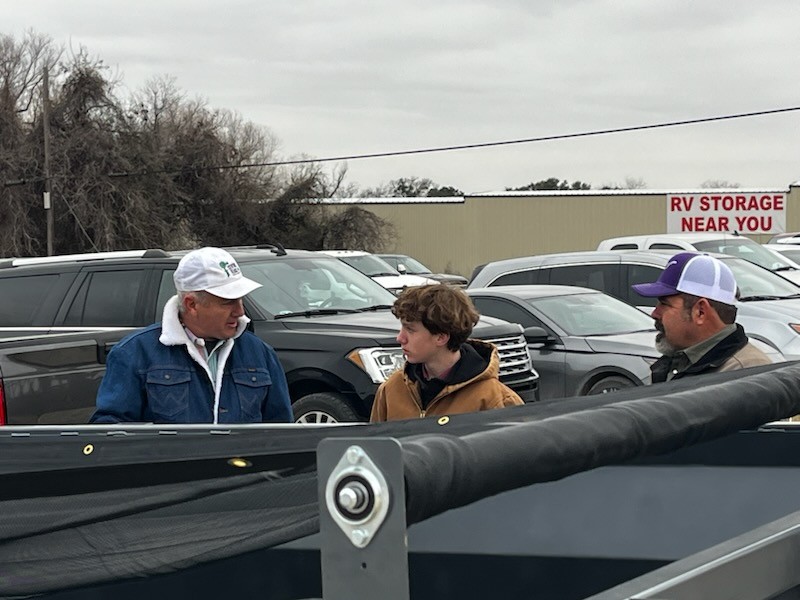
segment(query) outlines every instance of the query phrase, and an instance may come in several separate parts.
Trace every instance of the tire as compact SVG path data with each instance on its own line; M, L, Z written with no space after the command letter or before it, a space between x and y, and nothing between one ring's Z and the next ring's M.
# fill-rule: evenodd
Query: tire
M360 421L364 420L344 398L341 394L330 392L320 392L307 395L294 402L292 406L294 417L296 423L312 423L317 424Z
M602 378L590 386L585 395L592 395L608 393L626 388L634 387L636 385L630 380L623 376L610 375Z

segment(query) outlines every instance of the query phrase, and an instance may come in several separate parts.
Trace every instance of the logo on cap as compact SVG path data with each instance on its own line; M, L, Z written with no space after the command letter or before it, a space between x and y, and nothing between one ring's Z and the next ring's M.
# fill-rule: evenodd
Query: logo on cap
M239 275L241 271L237 263L235 262L220 261L219 265L226 273L228 277L235 277Z

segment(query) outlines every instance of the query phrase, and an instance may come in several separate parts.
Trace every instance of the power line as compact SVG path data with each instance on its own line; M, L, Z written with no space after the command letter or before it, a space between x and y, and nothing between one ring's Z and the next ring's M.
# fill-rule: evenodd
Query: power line
M489 142L392 151L334 156L330 157L287 160L231 165L193 166L176 169L130 171L109 173L108 177L115 178L132 177L161 174L175 175L190 172L198 173L202 171L284 166L290 165L357 160L474 149L597 136L680 126L769 115L796 111L800 110L800 106L782 108L674 121L658 123L543 136ZM43 181L44 177L33 179L23 179L4 182L4 186L8 187Z
M177 174L202 171L281 166L301 164L344 161L454 151L568 139L663 128L711 122L747 118L796 111L800 110L800 106L775 109L674 121L659 123L544 136L470 144L456 145L393 151L347 155L309 159L301 159L255 163L245 163L236 165L194 166L176 170L145 170L137 172L122 172L108 173L111 178L163 174Z

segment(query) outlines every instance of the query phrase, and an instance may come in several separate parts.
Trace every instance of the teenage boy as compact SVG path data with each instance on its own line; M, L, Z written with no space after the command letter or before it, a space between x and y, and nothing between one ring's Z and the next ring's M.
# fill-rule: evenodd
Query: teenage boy
M499 357L497 349L491 344L477 340L468 339L480 316L469 298L463 291L444 284L410 287L400 295L393 305L392 312L400 320L401 328L397 337L407 361L404 369L396 371L378 388L371 414L371 421L374 422L479 411L523 404L521 398L512 390L499 381Z

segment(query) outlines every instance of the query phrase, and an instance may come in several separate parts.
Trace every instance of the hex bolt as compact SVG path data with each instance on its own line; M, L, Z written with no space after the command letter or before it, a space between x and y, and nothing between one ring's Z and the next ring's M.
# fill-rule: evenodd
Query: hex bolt
M349 486L348 486L340 490L338 500L340 505L352 512L360 503L360 499L358 491Z
M351 513L358 514L363 512L368 502L369 492L366 486L361 481L353 481L344 486L339 492L337 499L339 506Z
M368 532L362 529L354 529L351 534L351 539L353 543L358 546L362 545L366 541L368 537Z
M346 453L346 457L348 462L353 465L357 464L363 459L365 455L363 450L358 446L352 446L347 449Z

